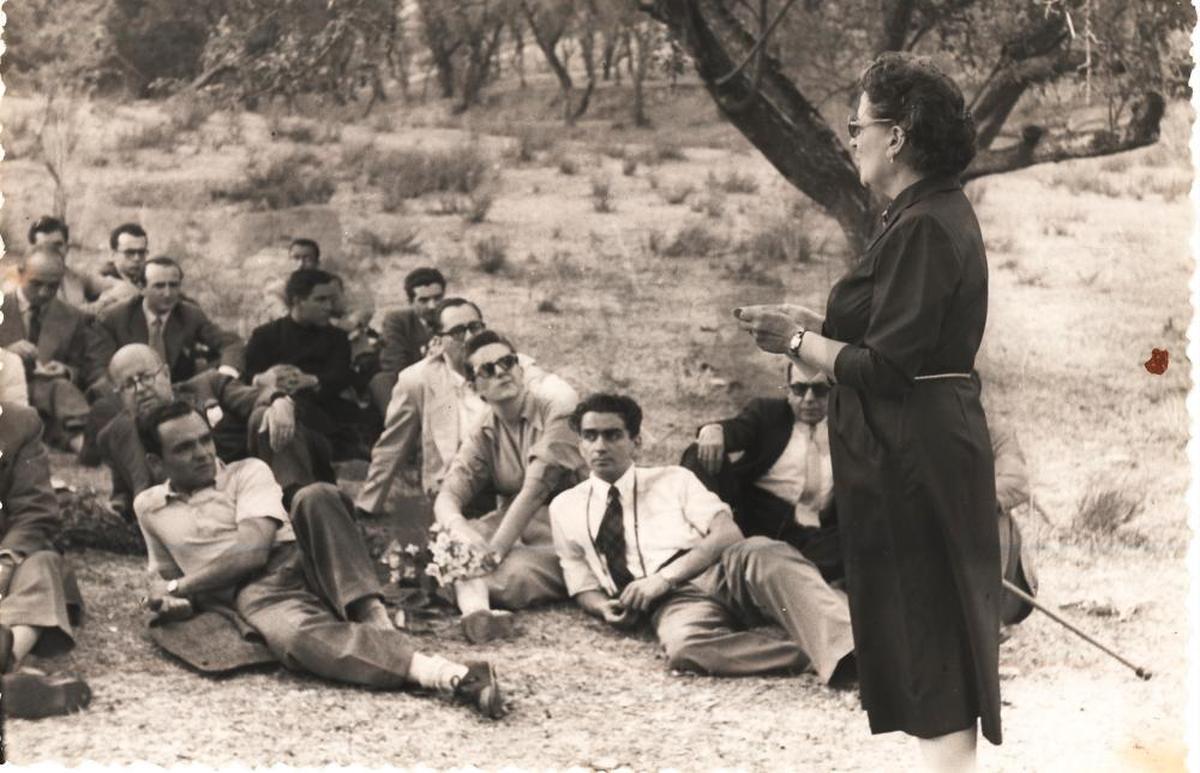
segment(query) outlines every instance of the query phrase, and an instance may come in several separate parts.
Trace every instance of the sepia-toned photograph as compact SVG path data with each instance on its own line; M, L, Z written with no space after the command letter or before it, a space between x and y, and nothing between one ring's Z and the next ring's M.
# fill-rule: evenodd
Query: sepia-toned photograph
M1189 443L1193 33L1197 10L1178 0L13 0L5 4L0 78L0 762L455 769L921 771L1186 771L1189 758Z

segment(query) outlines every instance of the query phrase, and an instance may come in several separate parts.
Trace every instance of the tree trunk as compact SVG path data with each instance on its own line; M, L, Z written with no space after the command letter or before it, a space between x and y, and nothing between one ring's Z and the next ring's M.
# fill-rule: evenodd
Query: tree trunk
M635 23L632 27L631 31L626 33L626 45L628 53L628 60L629 72L633 87L632 121L636 127L650 127L650 122L645 112L645 104L644 83L649 57L647 41L649 35L643 26ZM636 55L633 48L635 38L637 43L637 50Z
M567 68L557 54L556 47L566 29L566 25L562 19L539 20L528 0L522 0L521 8L532 35L559 84L561 97L563 101L563 112L564 120L568 125L572 123L572 98L574 84Z
M421 17L423 38L429 51L435 68L442 97L448 99L454 96L456 75L453 57L461 42L453 38L442 9L438 5L442 0L417 0Z
M829 213L839 224L856 254L868 239L872 224L870 198L846 149L818 111L797 89L772 57L763 56L757 79L753 63L721 84L717 82L746 60L756 41L720 0L660 0L649 12L667 25L691 56L704 83L721 111L764 155L788 181Z

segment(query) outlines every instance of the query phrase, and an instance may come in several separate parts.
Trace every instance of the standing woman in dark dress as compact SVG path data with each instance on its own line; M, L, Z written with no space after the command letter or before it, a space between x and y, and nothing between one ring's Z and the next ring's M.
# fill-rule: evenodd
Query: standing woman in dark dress
M734 312L761 348L822 369L836 381L829 403L830 445L863 705L873 734L899 730L917 737L927 764L933 769L964 770L974 766L977 719L987 740L1000 744L998 665L998 606L1001 588L992 450L978 385L970 376L984 330L987 308L987 266L980 228L958 178L974 156L974 127L957 86L926 59L891 53L878 57L861 75L861 99L848 127L862 182L891 201L865 256L829 293L826 318L797 305L740 308Z

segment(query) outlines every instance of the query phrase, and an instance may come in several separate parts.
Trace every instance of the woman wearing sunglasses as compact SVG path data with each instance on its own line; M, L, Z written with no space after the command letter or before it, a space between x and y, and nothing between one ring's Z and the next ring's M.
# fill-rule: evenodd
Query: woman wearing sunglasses
M551 539L547 505L554 495L578 483L587 473L568 419L579 400L575 391L561 379L548 375L532 385L526 382L524 369L511 342L493 330L483 330L466 341L466 374L476 393L489 405L490 413L468 434L457 453L435 501L434 512L438 526L475 550L490 554L489 571L461 575L452 582L466 637L475 644L511 633L511 614L491 611L492 603L510 610L567 597L562 573ZM498 499L498 510L472 522L465 518L464 509L479 493L494 489Z
M830 397L830 447L863 704L873 733L901 730L917 737L927 764L934 769L969 769L974 766L977 721L989 742L1001 742L998 673L998 608L1001 592L992 447L977 382L970 378L987 313L987 262L978 222L958 179L974 156L974 126L957 86L925 59L891 52L872 61L860 79L862 96L849 125L850 143L862 182L890 202L864 257L830 290L825 317L801 308L755 307L734 311L761 348L819 368L836 382Z

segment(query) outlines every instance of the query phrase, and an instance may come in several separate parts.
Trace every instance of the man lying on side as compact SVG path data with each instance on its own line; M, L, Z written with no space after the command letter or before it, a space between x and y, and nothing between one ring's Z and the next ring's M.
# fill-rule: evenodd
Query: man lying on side
M133 505L148 547L150 575L149 606L171 617L212 600L232 607L260 636L285 667L337 681L387 690L418 686L450 694L491 719L506 713L493 668L487 662L459 663L417 652L408 636L392 627L370 556L341 494L331 483L315 483L300 490L292 500L290 515L281 505L282 493L265 462L252 458L225 465L218 460L207 419L186 401L163 404L139 420L138 428L149 462L166 482L143 491Z

